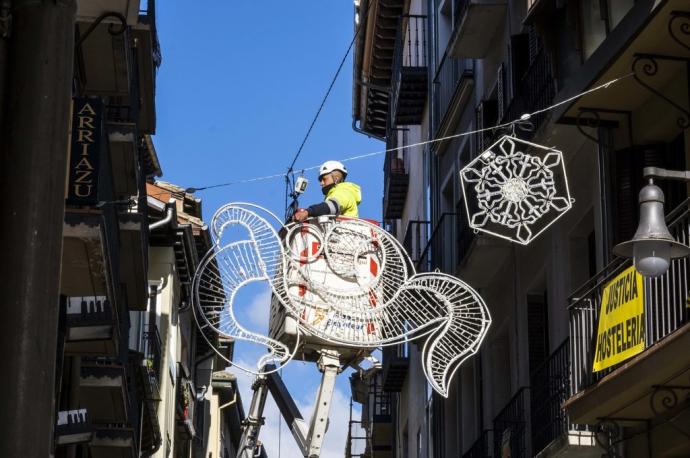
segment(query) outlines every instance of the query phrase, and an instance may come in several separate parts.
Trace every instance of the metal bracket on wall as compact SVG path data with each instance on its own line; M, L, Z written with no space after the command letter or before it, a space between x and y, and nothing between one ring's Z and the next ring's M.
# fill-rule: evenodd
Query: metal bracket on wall
M105 12L93 21L89 27L79 38L75 44L75 49L80 50L83 43L95 29L99 25L107 18L116 18L120 23L118 28L116 28L116 24L109 24L108 31L111 35L115 36L123 34L127 28L126 18L121 13L113 12Z
M686 63L686 78L690 78L690 59L683 57L656 54L636 53L632 64L632 70L634 79L638 82L638 84L667 103L672 106L681 113L676 122L677 126L683 130L690 127L690 111L668 97L648 83L642 78L654 78L659 72L659 61L668 62Z
M690 12L682 11L672 11L670 14L670 18L668 24L668 32L672 39L681 46L690 51ZM676 34L680 31L680 35ZM675 24L679 23L679 25Z
M632 436L625 436L624 431L625 426L631 423L635 423L644 425L644 430L649 430L649 421L645 419L635 418L601 417L603 418L598 418L599 422L595 427L594 432L594 437L597 444L607 452L601 457L610 458L621 458L624 456L618 452L618 444L630 438Z
M667 417L667 423L677 431L688 438L690 438L690 431L676 425L674 421L679 413L690 408L690 385L652 385L653 391L650 397L650 407L655 416L662 416ZM683 393L687 393L684 400L678 398Z
M601 127L618 128L620 123L615 120L602 119L601 114L607 114L625 116L626 118L631 146L632 144L632 112L625 110L620 110L592 107L580 107L575 122L577 128L582 135L596 143L599 143L598 135L593 135L586 131L585 128L591 128L596 130Z

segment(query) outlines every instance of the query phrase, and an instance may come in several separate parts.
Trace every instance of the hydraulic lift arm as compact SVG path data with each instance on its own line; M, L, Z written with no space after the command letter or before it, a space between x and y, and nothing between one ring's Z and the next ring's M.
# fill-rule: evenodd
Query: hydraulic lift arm
M312 417L308 427L286 386L277 372L258 376L252 387L254 393L240 444L237 458L252 458L260 448L260 443L258 439L261 426L264 422L263 411L269 390L304 457L311 458L319 458L327 426L332 396L337 374L341 371L340 364L340 355L337 351L323 349L318 362L319 370L323 373ZM264 372L275 369L274 365L266 365Z

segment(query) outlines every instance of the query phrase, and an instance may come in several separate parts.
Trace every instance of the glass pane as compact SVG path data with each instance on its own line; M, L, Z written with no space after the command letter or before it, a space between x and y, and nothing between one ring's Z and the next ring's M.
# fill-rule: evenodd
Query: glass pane
M600 0L581 0L582 16L582 37L584 58L588 59L604 40L606 36L606 30L605 23L602 19L600 7Z
M610 22L610 29L613 30L634 5L635 0L609 0L608 2Z

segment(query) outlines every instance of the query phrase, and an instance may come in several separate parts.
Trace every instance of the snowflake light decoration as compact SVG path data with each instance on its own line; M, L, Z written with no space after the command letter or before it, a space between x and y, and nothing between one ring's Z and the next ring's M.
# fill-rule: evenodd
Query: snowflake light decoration
M566 172L561 151L519 139L509 135L505 135L461 170L460 175L463 187L464 201L470 227L521 244L526 245L543 232L573 206L569 191Z
M440 394L447 396L450 381L462 362L477 352L491 322L489 311L479 294L458 278L438 272L417 274L404 249L397 240L377 225L355 218L320 217L301 224L292 223L282 228L279 235L275 228L282 226L277 218L265 209L246 203L230 203L218 210L212 220L213 247L202 260L193 280L193 296L195 316L203 335L208 332L225 337L261 344L269 350L257 363L258 371L236 366L251 373L264 373L265 363L274 363L277 369L292 359L300 344L300 333L307 339L316 338L332 347L367 349L398 344L428 335L422 353L424 371L431 386ZM251 332L238 323L235 313L237 292L247 284L260 281L269 284L273 294L273 304L283 307L286 313L297 322L297 340L292 349L278 338ZM227 240L233 226L243 228L239 239Z

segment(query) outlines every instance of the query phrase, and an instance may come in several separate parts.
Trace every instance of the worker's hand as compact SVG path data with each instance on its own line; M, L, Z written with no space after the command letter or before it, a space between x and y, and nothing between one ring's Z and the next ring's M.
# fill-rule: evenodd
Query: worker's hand
M293 218L293 220L297 222L302 222L308 218L308 211L304 209L299 209L294 213Z

